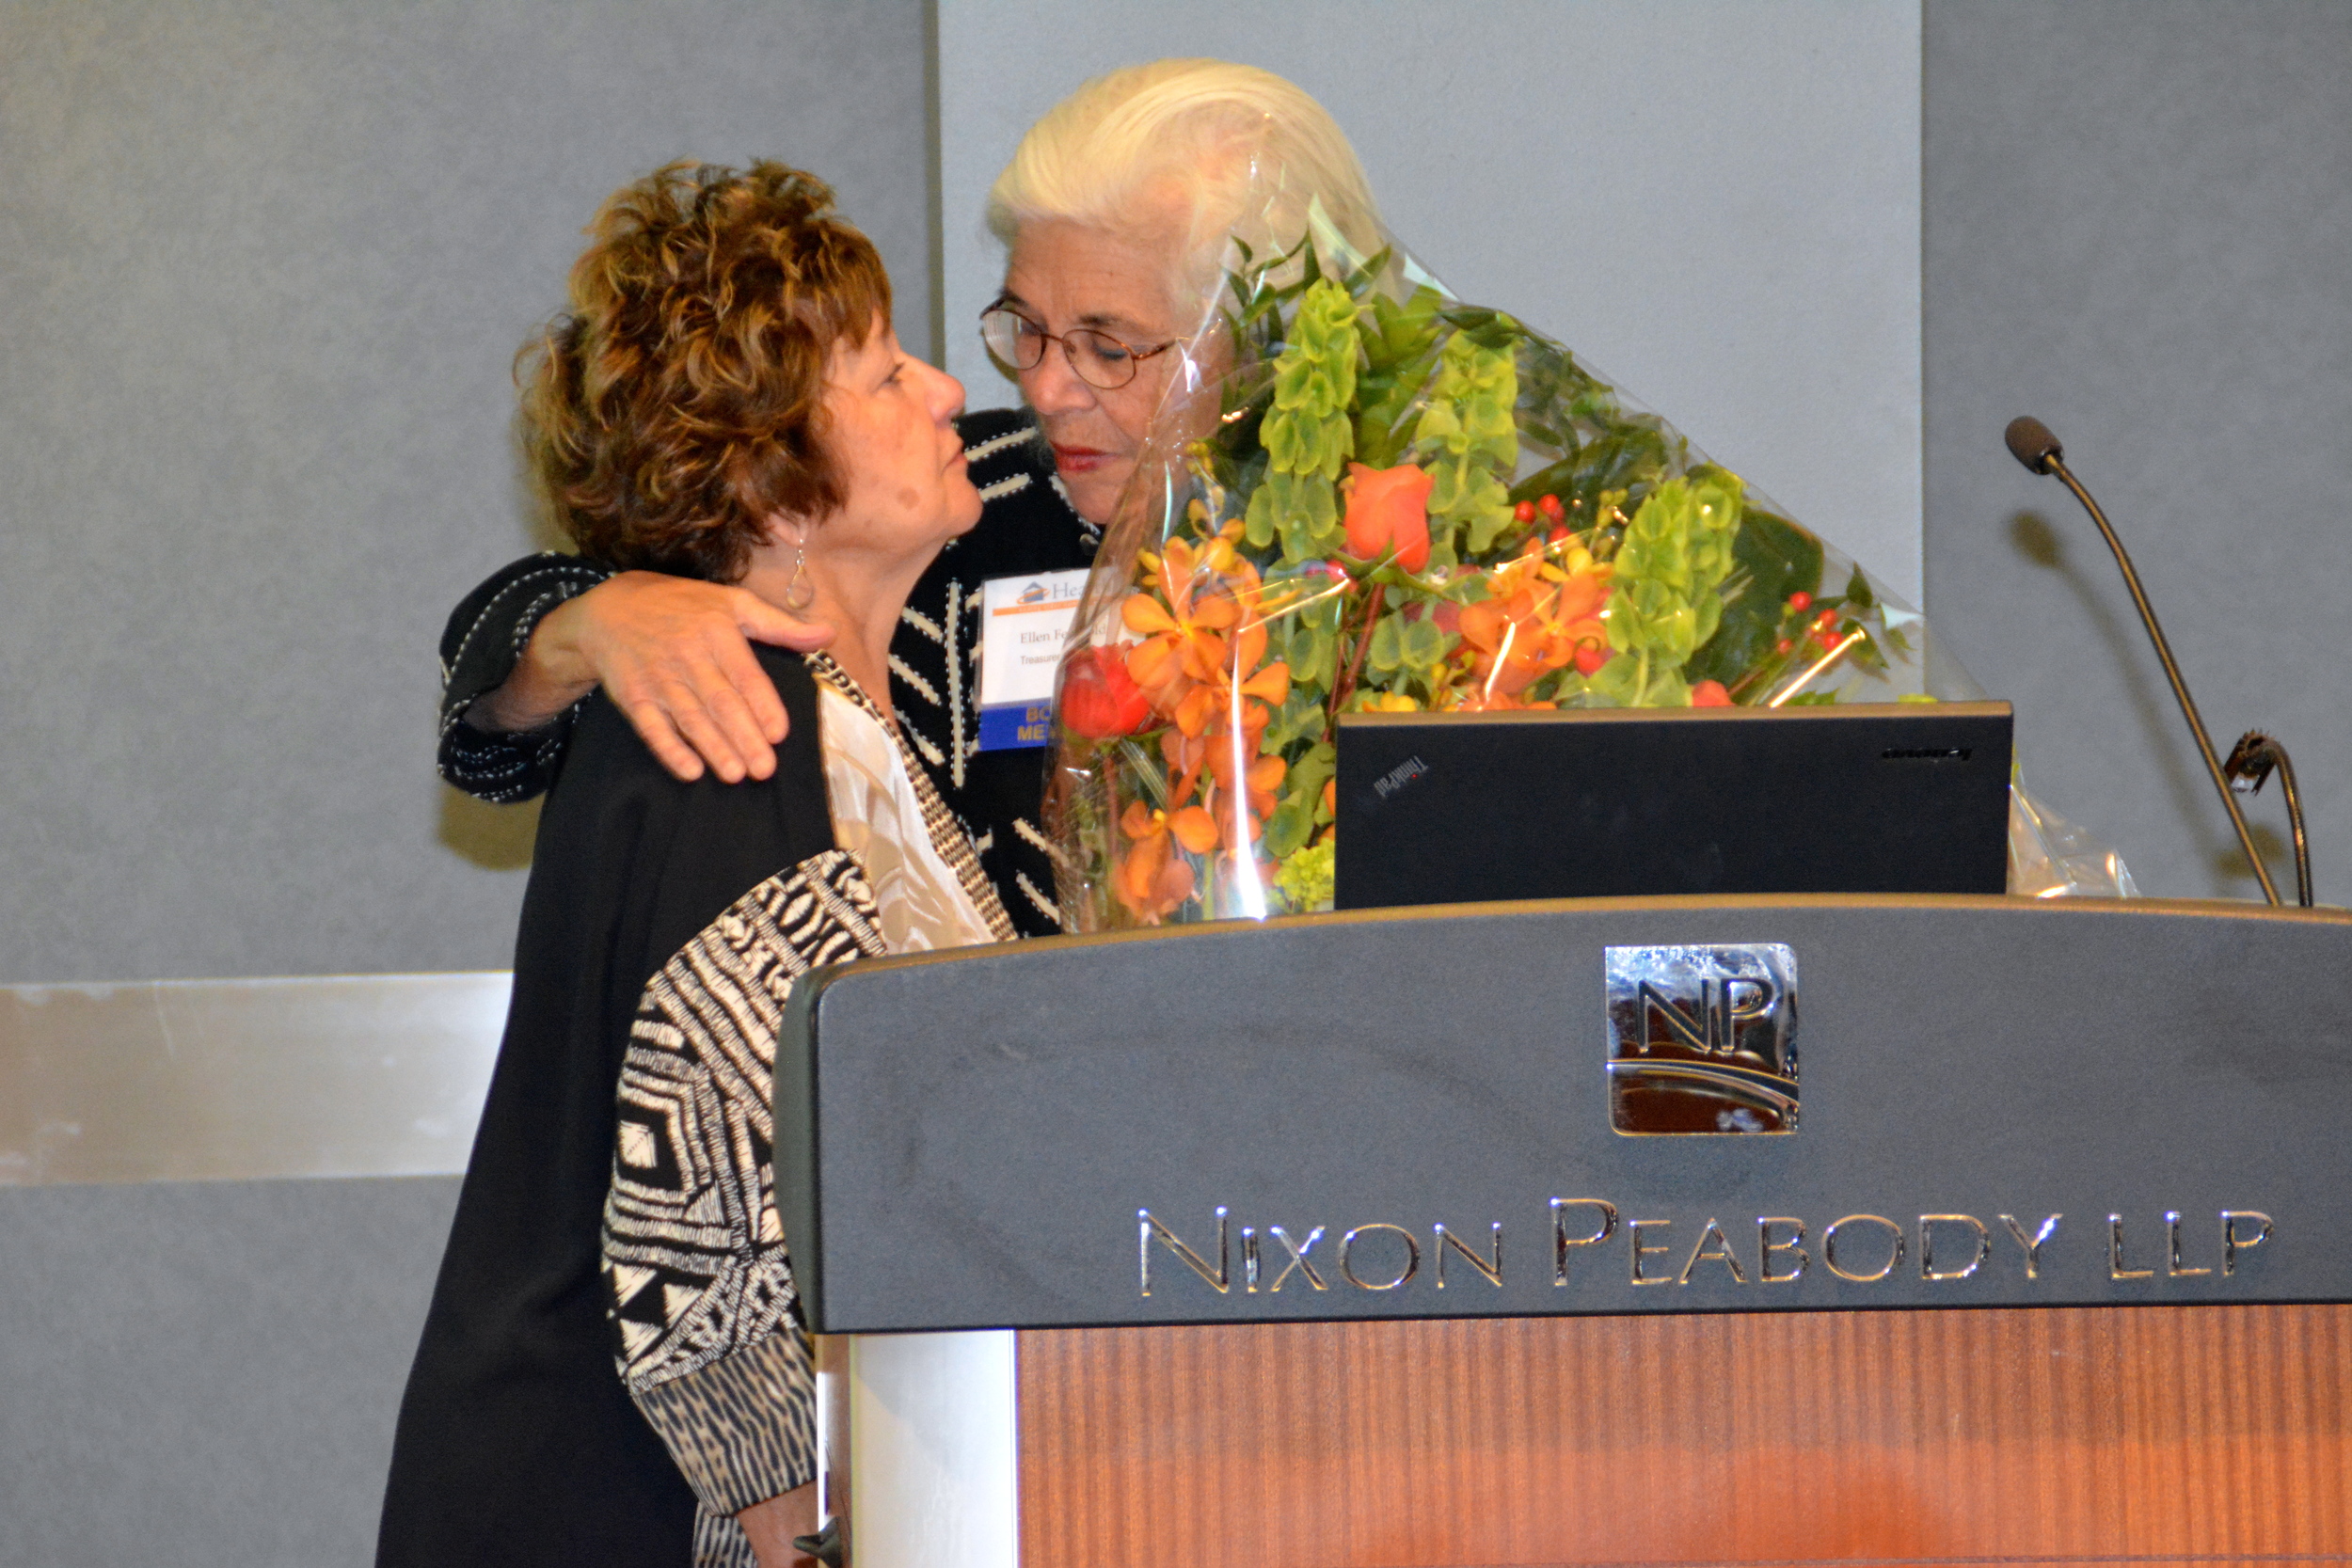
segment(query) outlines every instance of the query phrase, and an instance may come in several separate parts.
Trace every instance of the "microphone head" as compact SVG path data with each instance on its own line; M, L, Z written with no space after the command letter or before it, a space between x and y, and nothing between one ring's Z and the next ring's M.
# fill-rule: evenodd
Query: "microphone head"
M2063 456L2062 448L2054 434L2039 420L2029 416L2020 416L2006 426L2005 438L2008 449L2018 461L2033 473L2047 475Z

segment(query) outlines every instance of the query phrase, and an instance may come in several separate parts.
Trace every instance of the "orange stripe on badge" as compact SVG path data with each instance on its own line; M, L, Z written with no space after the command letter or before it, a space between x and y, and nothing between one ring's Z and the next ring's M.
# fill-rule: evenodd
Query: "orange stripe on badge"
M990 612L993 615L1004 615L1044 611L1074 607L1080 602L1077 597L1029 604L998 607Z

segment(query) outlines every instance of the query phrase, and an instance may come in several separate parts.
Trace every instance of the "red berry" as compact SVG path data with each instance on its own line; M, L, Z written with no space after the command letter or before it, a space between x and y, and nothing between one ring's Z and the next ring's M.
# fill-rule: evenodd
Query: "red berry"
M1817 633L1826 633L1834 627L1836 622L1836 612L1833 610L1824 610L1814 621L1813 626Z
M1553 494L1547 494L1541 497L1537 504L1546 516L1557 521L1564 515L1564 509L1557 496Z
M1801 590L1790 594L1788 601L1789 609L1793 611L1801 613L1810 607L1813 596L1807 592Z
M1778 640L1775 645L1775 651L1777 655L1785 656L1791 652L1794 646L1793 641L1786 637Z
M1562 545L1571 542L1573 534L1564 527L1554 527L1549 533L1548 542L1552 545Z
M1522 500L1514 507L1514 516L1517 522L1523 525L1534 522L1537 508L1533 501Z

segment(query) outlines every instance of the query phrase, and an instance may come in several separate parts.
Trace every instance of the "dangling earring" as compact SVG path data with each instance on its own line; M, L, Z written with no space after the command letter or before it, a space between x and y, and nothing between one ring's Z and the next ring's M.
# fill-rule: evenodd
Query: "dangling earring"
M787 612L797 616L808 610L814 602L816 595L814 584L805 578L805 543L796 541L795 566L783 591L783 607Z

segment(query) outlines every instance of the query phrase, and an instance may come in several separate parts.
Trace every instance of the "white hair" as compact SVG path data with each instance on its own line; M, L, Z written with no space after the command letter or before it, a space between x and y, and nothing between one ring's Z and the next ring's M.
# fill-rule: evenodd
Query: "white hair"
M989 192L988 227L1009 248L1025 224L1057 219L1114 231L1154 220L1171 198L1185 216L1184 243L1173 261L1180 287L1210 293L1233 258L1229 244L1237 237L1261 257L1295 246L1314 226L1311 210L1318 205L1326 224L1312 238L1326 264L1340 261L1342 248L1363 257L1381 244L1378 215L1366 177L1347 137L1321 104L1295 85L1262 69L1216 60L1169 58L1123 69L1089 81L1034 123Z

